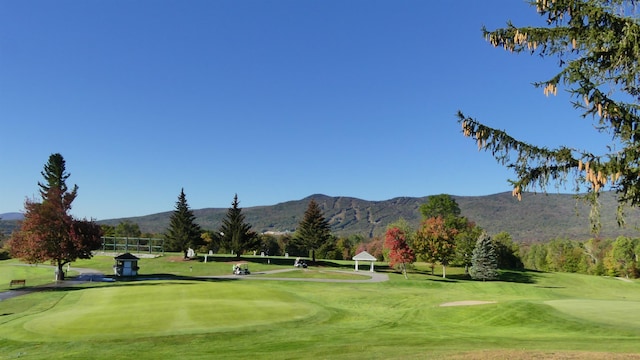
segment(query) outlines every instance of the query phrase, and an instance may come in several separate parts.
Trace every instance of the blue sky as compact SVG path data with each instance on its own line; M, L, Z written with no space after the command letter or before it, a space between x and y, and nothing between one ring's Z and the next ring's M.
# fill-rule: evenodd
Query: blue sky
M521 0L456 1L377 0L250 0L16 1L0 0L0 170L0 213L23 210L24 201L37 195L42 169L51 153L62 153L71 176L67 183L80 186L72 212L77 217L100 219L137 216L172 210L182 187L191 208L228 207L237 192L242 207L277 204L318 193L375 200L446 193L454 195L486 195L511 190L507 181L513 175L461 134L455 114L458 110L526 141L553 147L562 144L585 148L599 142L590 122L581 119L563 94L550 99L530 83L550 78L558 70L556 61L535 56L510 54L485 42L480 31L482 24L493 30L511 20L517 25L539 25L542 21L533 8Z

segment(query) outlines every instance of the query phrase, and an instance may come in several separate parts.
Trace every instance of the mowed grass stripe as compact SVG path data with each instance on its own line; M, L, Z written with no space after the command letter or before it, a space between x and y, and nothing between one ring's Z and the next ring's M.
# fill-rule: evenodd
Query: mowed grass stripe
M586 320L604 325L619 328L627 328L631 330L640 330L640 301L634 301L596 300L584 299L569 299L565 300L556 300L546 301L545 303L562 312L580 319Z

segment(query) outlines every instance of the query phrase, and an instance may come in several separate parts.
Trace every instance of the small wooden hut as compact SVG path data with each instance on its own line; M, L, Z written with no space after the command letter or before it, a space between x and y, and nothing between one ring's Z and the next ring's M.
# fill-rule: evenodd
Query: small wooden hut
M116 262L113 266L114 270L114 274L117 276L137 276L139 268L138 263L139 258L135 256L130 253L125 253L114 258Z

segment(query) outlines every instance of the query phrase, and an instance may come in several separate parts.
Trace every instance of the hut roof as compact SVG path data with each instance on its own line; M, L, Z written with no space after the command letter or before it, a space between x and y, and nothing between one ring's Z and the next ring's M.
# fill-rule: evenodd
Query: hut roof
M139 260L139 258L135 256L130 253L125 253L118 256L114 257L114 259L119 260Z

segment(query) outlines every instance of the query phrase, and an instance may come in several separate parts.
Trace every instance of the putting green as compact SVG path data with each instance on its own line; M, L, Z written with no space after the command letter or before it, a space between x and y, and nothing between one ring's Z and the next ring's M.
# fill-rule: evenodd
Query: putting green
M234 330L272 324L280 322L295 321L312 316L320 310L317 306L303 301L290 293L238 282L186 282L182 283L146 282L68 292L53 306L37 314L17 319L3 325L13 327L12 331L3 331L15 340L44 341L110 339L207 333Z
M564 313L583 320L586 320L604 325L610 325L619 328L640 329L640 302L636 301L610 300L569 299L564 300L556 300L546 301L545 303Z

